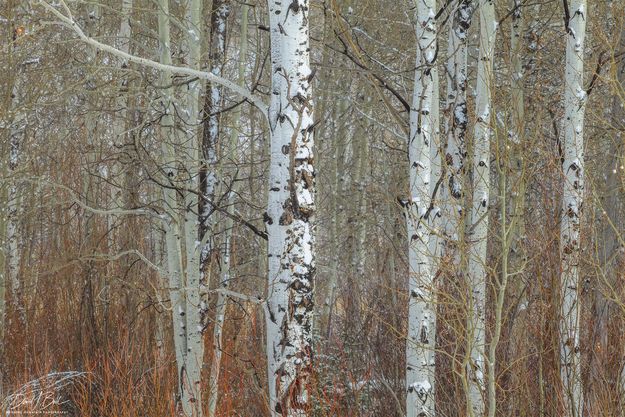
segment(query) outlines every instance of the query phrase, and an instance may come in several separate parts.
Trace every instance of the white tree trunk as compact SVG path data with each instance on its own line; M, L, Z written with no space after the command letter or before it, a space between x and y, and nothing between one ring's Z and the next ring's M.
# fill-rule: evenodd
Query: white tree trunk
M187 343L186 371L189 384L189 395L188 402L183 402L183 406L188 405L187 414L202 417L202 386L201 381L204 358L204 342L203 337L205 326L204 320L206 305L200 290L200 261L201 243L198 236L199 219L196 213L199 198L192 191L183 191L184 206L180 209L183 220L185 256L186 300L187 327L186 331ZM199 190L198 168L199 154L200 100L201 82L197 80L187 84L182 91L184 101L180 102L181 127L185 134L181 148L190 158L192 166L185 166L188 177L183 186L189 190ZM202 0L187 0L186 5L186 37L183 41L186 54L186 67L199 71L200 66L202 31Z
M267 214L265 218L268 234L268 298L266 315L267 333L267 349L270 410L273 416L305 416L310 406L309 380L312 364L312 321L314 273L313 223L314 211L313 129L311 79L313 75L309 65L309 42L308 17L310 4L308 0L295 0L291 2L269 0L272 73L272 90L269 117L271 136L270 172Z
M119 84L118 94L115 100L115 109L119 112L118 116L113 119L113 137L116 147L125 144L123 138L126 134L126 130L128 117L128 97L126 93L128 88L127 81L122 74L122 80ZM130 53L131 35L131 16L133 4L133 0L121 0L121 4L120 17L121 21L116 41L116 46L121 52ZM123 191L116 187L112 187L111 194L112 192L111 201L115 202L114 207L118 208L123 206ZM109 231L114 226L116 216L112 213L109 217ZM125 70L128 65L128 60L121 59L119 65L120 69ZM120 163L116 163L115 169L119 171L123 170ZM110 233L110 239L115 240L114 233ZM115 243L113 242L113 248Z
M8 164L8 176L11 180L8 185L6 213L6 236L2 237L6 245L5 259L8 273L7 278L8 283L11 287L12 301L21 324L25 324L25 309L22 291L23 287L19 274L21 259L19 224L21 206L23 198L18 179L19 175L18 171L20 162L21 152L27 120L26 115L22 110L23 102L23 90L21 86L21 75L23 71L23 64L19 63L18 42L12 42L8 47L10 56L8 59L14 72L8 121L8 143L9 147Z
M223 99L223 86L216 83L210 83L207 88L205 104L206 121L202 143L202 164L200 174L200 187L204 197L210 201L215 201L218 182L217 174L218 156L218 146L221 116L220 110ZM230 13L230 0L215 0L212 5L210 31L210 73L221 77L223 68L225 64L227 19ZM211 233L213 223L211 214L213 210L213 205L203 201L200 205L200 239L205 241L202 248L200 266L203 280L210 262L209 258L212 245L212 237L205 234Z
M563 171L564 175L563 194L563 208L561 224L560 248L561 256L561 295L560 348L560 363L566 414L570 417L581 417L583 408L583 399L580 357L579 294L580 224L584 185L584 142L583 135L586 94L583 83L584 54L587 13L586 0L571 0L569 4L569 15L566 51L564 104L565 110L564 127L564 154Z
M431 149L438 141L435 137L438 133L438 93L434 91L437 86L438 71L436 67L437 49L436 0L418 0L417 5L417 53L413 100L410 118L410 135L408 144L410 187L410 199L407 212L409 275L409 304L408 329L406 353L406 408L408 417L425 416L434 416L435 352L436 318L433 264L430 243L430 229L435 212L430 210L432 199L430 183L433 165Z
M210 372L209 385L208 417L215 417L217 408L219 380L221 367L223 327L227 308L227 298L223 292L219 292L217 297L213 335L213 359ZM219 48L222 59L213 59L212 65L218 67L211 71L221 76L221 68L225 61L225 38L227 26L226 17L229 13L229 5L226 1L212 13L211 41L214 48ZM229 215L225 219L224 255L221 270L221 276L219 285L221 289L228 289L231 277L231 245L234 223ZM243 4L241 8L241 43L239 53L239 83L244 84L246 57L247 57L248 15L249 5ZM238 106L233 113L233 126L231 131L229 147L230 159L234 162L239 136L239 120L241 116L241 110ZM234 189L229 192L225 203L229 214L234 214L234 198L236 191ZM214 2L213 7L220 3Z
M476 417L484 416L484 400L485 386L484 375L485 319L486 274L490 175L490 139L492 134L491 121L492 112L491 87L495 40L498 23L496 19L493 0L479 0L480 24L480 48L477 77L476 120L474 135L473 176L473 190L469 258L469 289L471 293L468 326L470 360L467 366L467 376L469 387L467 406L470 415Z
M442 228L445 239L446 257L450 259L454 268L458 268L461 263L459 249L460 243L464 238L465 175L464 168L466 160L466 135L468 124L468 113L466 93L467 85L468 55L467 40L473 12L470 0L461 0L452 14L448 40L448 55L446 64L447 86L447 108L448 118L446 124L446 143L444 148L445 158L445 178L441 184L442 216Z
M175 352L179 387L178 395L183 407L183 411L189 415L192 408L187 391L189 385L186 375L187 336L187 326L186 307L183 278L182 255L182 238L181 227L177 212L178 204L176 190L169 187L163 187L162 191L167 215L164 224L165 229L166 251L168 270L170 299L172 312L174 347ZM161 143L163 155L164 179L172 184L177 174L174 146L174 122L173 91L171 87L162 89L161 106L162 115L160 123ZM160 63L171 66L171 44L168 0L159 0L158 8ZM171 71L161 71L160 84L166 86L171 85Z

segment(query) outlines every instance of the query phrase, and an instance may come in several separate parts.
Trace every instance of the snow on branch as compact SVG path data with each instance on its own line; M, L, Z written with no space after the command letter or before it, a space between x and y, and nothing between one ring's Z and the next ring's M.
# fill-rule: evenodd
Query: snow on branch
M170 71L173 73L195 77L214 83L221 85L226 88L243 97L248 101L259 109L266 118L268 114L268 105L259 97L255 95L250 91L229 80L218 76L210 72L197 70L190 68L164 64L153 60L137 56L120 50L110 45L101 42L85 34L81 27L77 24L73 17L69 8L64 0L58 0L65 13L63 13L45 0L37 0L41 5L56 17L58 21L53 23L64 26L70 29L84 42L100 50L134 63L161 71Z

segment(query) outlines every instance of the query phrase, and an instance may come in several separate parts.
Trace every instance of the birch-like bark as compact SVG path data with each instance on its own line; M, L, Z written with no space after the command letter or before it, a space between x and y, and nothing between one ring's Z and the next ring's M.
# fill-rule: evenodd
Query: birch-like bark
M21 198L16 177L19 166L20 154L20 148L22 144L23 132L25 128L25 115L16 110L20 104L19 101L21 96L18 87L19 79L16 78L12 92L13 99L11 103L13 115L10 126L9 148L9 157L8 170L12 180L9 186L8 193L7 216L7 234L6 238L8 250L7 252L8 280L11 286L12 292L12 297L15 308L22 320L25 313L22 298L22 284L19 276L20 262L21 255L19 246L19 215Z
M23 91L21 87L23 68L24 64L20 64L18 50L20 42L10 42L7 48L10 55L7 59L11 68L14 72L11 93L7 123L8 127L8 143L9 147L7 169L8 167L8 176L11 180L8 185L6 212L6 236L2 237L6 245L5 254L7 272L6 281L3 286L10 285L13 305L22 324L26 321L24 302L22 293L23 287L20 275L21 251L20 245L19 220L23 197L19 187L18 172L27 120L27 116L21 109L23 102ZM4 304L2 310L3 318L3 329L4 331ZM0 273L4 276L5 271L3 269Z
M354 181L358 193L356 198L357 206L356 228L354 236L355 240L355 245L352 263L354 266L355 275L359 281L364 281L365 277L366 253L366 244L367 226L366 222L367 216L367 202L366 193L367 171L370 167L369 156L369 142L365 133L359 139L360 143L356 144L357 148L355 153L357 164L357 170ZM358 290L359 283L355 283L351 287L353 292ZM356 295L356 299L360 298Z
M178 204L176 190L171 187L163 187L162 191L167 215L164 225L165 230L166 252L169 280L169 289L172 315L174 346L178 379L178 397L182 404L185 414L193 407L188 402L186 371L187 338L186 333L187 323L183 279L181 236L181 229L177 212ZM160 120L160 138L163 156L164 178L168 181L172 181L176 176L176 161L173 143L174 139L174 125L173 88L162 88L161 106L162 116ZM158 0L158 25L160 57L160 62L166 65L171 65L171 44L169 16L169 0ZM160 75L160 85L167 86L171 85L171 71L162 71Z
M580 221L582 208L584 185L584 140L583 135L586 94L583 83L584 55L587 15L586 0L571 0L569 4L568 16L565 70L565 87L564 98L565 116L564 120L563 205L560 242L561 266L561 304L560 339L560 368L565 406L565 415L572 417L581 417L583 409L583 399L580 356L579 291L580 231Z
M522 63L523 53L522 49L524 44L523 40L525 25L523 14L526 6L522 5L522 0L509 0L513 11L511 17L511 38L510 51L511 73L511 94L512 98L511 115L511 125L508 135L510 142L511 155L509 157L509 171L512 194L509 199L511 208L510 212L512 228L511 265L516 269L520 268L524 258L524 252L521 247L521 240L525 233L525 227L524 220L526 183L524 150L525 122L525 102L524 71Z
M427 416L434 416L435 355L436 323L435 296L430 248L430 230L432 219L436 215L430 209L432 198L430 186L432 167L431 148L437 140L438 126L436 92L438 72L436 67L437 49L436 0L418 0L416 11L417 54L413 99L410 118L410 135L408 143L410 187L410 200L407 207L407 214L409 274L409 302L408 329L406 353L406 408L408 417Z
M309 65L309 40L308 17L310 4L308 0L296 0L289 2L269 0L272 73L272 90L269 117L271 140L270 172L267 214L265 218L268 234L268 297L266 314L268 370L270 410L272 416L306 416L310 406L309 381L312 369L313 291L315 269L314 255L313 221L315 209L314 201L313 128L311 80L313 75Z
M217 296L212 346L213 350L213 359L210 372L209 385L208 416L215 417L217 408L219 380L221 367L223 328L227 306L227 298L224 292L219 292ZM231 245L234 223L228 215L225 219L224 244L224 252L219 285L221 289L228 289L231 277ZM245 68L248 46L248 13L249 7L246 3L241 6L241 16L239 60L238 76L240 84L244 84L245 74ZM212 17L218 21L212 21L211 32L217 31L217 35L212 34L211 39L217 38L219 45L223 45L222 60L212 60L213 65L220 65L219 72L224 63L225 51L225 38L227 26L225 18L226 10L220 8L212 13ZM233 124L228 145L230 160L234 162L236 155L237 143L239 139L239 120L241 116L241 110L238 106L233 113ZM226 199L227 212L234 215L234 197L237 191L233 189L228 192ZM218 24L223 17L223 25ZM233 182L232 188L237 184ZM222 7L226 7L225 3Z
M189 386L189 399L183 402L186 414L202 417L202 369L204 361L204 337L206 305L200 290L200 261L201 243L198 239L198 230L199 220L195 209L198 207L198 199L196 194L190 191L183 191L184 205L180 210L183 224L184 236L184 246L186 253L184 268L186 283L186 303L187 325L186 330L187 346L186 369ZM179 103L182 128L185 134L181 148L185 155L189 155L192 163L199 161L200 92L202 83L198 79L183 86L183 100ZM199 70L200 66L202 31L202 0L187 0L186 5L186 37L183 41L183 50L186 54L185 61L188 68ZM187 167L185 186L188 190L199 190L199 182L196 167Z
M217 173L218 156L217 151L220 129L221 113L219 112L223 99L223 86L216 83L208 83L205 101L205 115L206 119L202 141L202 158L200 170L200 189L206 199L215 202L216 190L218 182ZM210 72L215 75L221 77L226 55L226 39L227 19L230 13L230 0L216 0L212 2L210 32ZM212 243L211 237L206 235L212 228L211 221L212 205L200 200L200 240L206 240L202 248L200 264L203 282L209 265L209 259Z
M20 260L19 239L19 235L18 231L20 198L17 183L15 179L19 165L22 126L20 126L23 119L18 115L14 115L11 125L10 132L10 138L9 165L8 163L9 172L13 180L9 186L8 195L7 214L7 242L8 250L7 254L8 258L8 279L11 284L13 302L17 311L18 311L21 317L23 313L22 296L22 287L19 275ZM19 97L16 86L13 93L16 101Z
M448 55L446 64L447 86L447 100L446 104L448 117L446 123L446 142L444 147L445 161L445 178L441 185L442 215L442 228L445 239L445 258L450 259L453 267L458 268L461 262L459 249L464 238L464 225L465 186L466 182L464 168L467 155L466 144L466 136L468 120L466 91L467 87L468 53L467 43L468 39L468 30L471 24L473 9L470 0L460 0L452 14L448 40Z
M471 219L468 278L469 277L470 307L467 327L470 359L467 365L467 379L468 387L467 409L469 416L480 417L484 415L484 400L485 388L484 371L485 323L486 265L489 205L490 170L490 139L492 134L491 119L492 112L491 87L495 39L498 26L496 18L493 0L479 0L480 24L480 42L476 92L476 121L474 133L473 176L473 191Z

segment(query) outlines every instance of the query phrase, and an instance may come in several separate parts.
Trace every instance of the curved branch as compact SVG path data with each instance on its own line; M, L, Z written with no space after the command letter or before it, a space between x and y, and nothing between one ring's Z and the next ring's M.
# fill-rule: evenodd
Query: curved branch
M260 97L256 96L246 89L233 82L205 71L201 71L189 68L165 64L149 59L133 55L120 50L110 45L100 42L84 33L80 26L75 22L64 0L60 0L63 7L68 14L66 15L62 13L53 6L44 0L37 0L41 5L60 20L54 23L70 28L83 42L102 51L117 56L130 62L162 71L170 71L174 73L195 77L220 85L230 90L243 97L249 102L259 109L266 118L268 117L268 106Z

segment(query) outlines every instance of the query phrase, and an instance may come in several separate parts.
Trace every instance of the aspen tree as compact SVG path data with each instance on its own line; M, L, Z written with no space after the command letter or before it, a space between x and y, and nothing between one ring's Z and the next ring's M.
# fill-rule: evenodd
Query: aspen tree
M586 0L571 0L565 13L567 21L567 40L566 47L564 103L565 113L563 122L564 138L564 150L563 172L564 176L560 238L561 270L561 305L560 338L560 370L563 387L563 395L566 415L570 417L581 417L583 412L583 396L581 374L580 352L579 293L580 228L584 186L584 116L586 101L586 93L583 82L584 56L587 15Z
M470 305L468 323L470 360L467 366L467 381L469 388L467 401L468 415L476 417L484 416L485 380L484 376L485 320L485 315L487 245L489 205L490 169L490 144L492 132L491 120L492 114L491 82L492 76L495 40L498 24L496 19L493 0L479 0L480 28L480 41L476 93L476 121L474 130L473 181L473 191L471 221L469 237L470 241L468 271L470 298Z
M440 195L441 203L441 226L442 241L444 245L442 259L446 260L444 267L444 282L449 289L452 283L462 279L466 270L467 258L465 239L465 222L467 217L468 195L468 178L466 166L471 162L467 160L467 133L469 122L467 99L468 51L469 30L472 22L474 3L470 0L460 0L452 2L448 26L447 54L445 65L446 84L445 137L443 149L444 159L444 177L441 183Z
M174 347L178 380L178 396L182 404L183 412L190 417L193 410L193 405L191 401L191 394L187 393L189 384L186 373L187 349L187 319L183 277L182 254L182 234L179 216L177 214L178 198L175 187L162 187L163 199L166 206L166 218L164 222L170 298L172 313ZM173 88L169 86L171 82L171 71L161 71L160 76L160 84L167 87L163 88L160 103L162 114L160 121L160 129L164 178L171 183L176 176L176 161L174 147L174 108L173 104L174 96ZM161 64L171 65L171 42L169 18L169 0L159 0L158 7L158 24L160 59Z
M223 292L219 292L217 296L213 336L213 359L211 363L209 382L209 388L208 413L209 417L214 417L216 413L222 353L222 338L227 306L227 298ZM216 1L212 7L216 9L211 16L213 20L211 24L211 43L221 54L221 58L213 57L212 64L215 69L211 72L221 75L221 68L225 62L225 40L227 25L227 17L229 10L229 6L226 1L222 4ZM225 289L229 288L231 277L231 254L234 223L231 216L227 216L224 220L225 225L224 236L224 253L221 267L219 287ZM238 76L239 82L243 85L245 77L245 68L248 46L248 13L249 7L246 3L241 6L241 17L239 61ZM238 106L234 111L233 118L234 125L231 130L228 148L230 161L235 161L239 135L241 111ZM230 215L234 214L236 188L228 191L226 199L226 209ZM218 119L214 121L217 125L218 132ZM234 181L232 187L235 188Z
M268 377L271 416L305 416L310 405L309 381L312 363L312 320L314 276L315 272L313 219L315 210L314 191L313 116L311 82L313 75L309 63L309 0L296 0L289 2L269 0L272 77L271 100L269 111L269 122L271 134L271 148L268 205L265 218L268 234L268 298L266 315L267 335Z
M431 210L432 200L430 184L432 169L431 149L437 141L435 137L438 132L438 94L434 88L438 86L437 55L437 27L435 18L436 0L418 0L416 10L417 55L413 97L410 118L410 135L408 143L410 187L410 200L407 206L407 220L409 251L409 315L406 357L407 417L434 416L435 354L436 324L435 295L433 278L434 272L431 261L429 228L436 214Z
M205 126L202 138L202 158L200 170L200 188L205 198L214 202L218 183L217 172L218 157L217 152L220 131L221 113L220 109L223 101L223 86L216 83L208 83L205 101ZM227 19L231 11L230 0L217 0L212 3L210 18L210 37L209 58L210 72L217 76L222 76L226 55L226 45ZM199 239L205 241L202 248L200 266L203 282L208 265L212 241L212 237L205 235L212 230L211 215L213 208L210 204L204 201L200 201L200 224Z
M186 369L189 385L190 403L196 416L202 417L202 372L204 353L204 339L206 304L201 293L200 266L200 254L202 243L198 239L198 229L199 221L196 211L198 199L194 191L199 190L199 181L196 167L184 167L188 174L182 174L187 177L184 186L187 190L183 191L184 205L180 210L182 219L184 238L184 246L186 253L184 267L185 277L187 328L186 326L187 348ZM192 162L196 163L199 159L200 105L201 80L191 80L182 87L182 100L179 104L182 129L185 135L180 150L189 155ZM202 39L202 0L186 0L186 35L183 39L183 49L186 53L186 68L200 70L201 43Z
M4 252L7 270L6 282L2 286L10 285L13 304L21 322L25 324L25 314L22 293L23 286L20 275L21 252L20 243L19 222L22 199L19 183L17 178L27 120L26 115L21 108L24 96L22 75L24 66L19 62L20 56L19 51L20 39L16 38L8 46L8 62L13 74L11 78L12 82L10 93L9 113L5 123L8 127L8 154L7 173L11 180L8 187L6 209L6 236L2 237L6 245ZM4 306L1 313L3 317L3 331L4 329ZM17 27L11 24L14 34ZM1 270L0 274L4 277L5 270ZM4 295L2 301L4 305Z
M616 78L614 82L615 95L612 106L612 119L615 126L620 127L620 131L616 134L611 151L611 156L609 160L606 185L607 198L606 205L606 216L613 220L606 228L603 235L604 245L602 259L607 272L612 274L613 280L618 280L619 268L624 259L625 237L625 183L625 60L621 60L619 64L615 65ZM620 372L620 392L625 393L625 366ZM625 46L625 27L621 30L620 41L621 51Z
M523 67L524 31L526 27L525 16L531 9L520 0L510 0L511 14L510 49L509 53L510 61L511 100L510 121L507 138L502 151L505 155L506 168L499 181L507 188L500 190L501 209L506 211L505 216L502 211L502 251L501 278L503 282L513 275L512 290L519 296L518 306L514 313L516 318L510 326L509 337L525 334L526 323L521 312L526 309L527 303L524 275L526 252L524 242L525 234L525 207L527 183L527 164L525 154L528 145L525 130L525 71ZM508 357L527 357L527 341L515 340L508 343ZM512 376L512 386L526 386L526 377L515 372ZM514 401L508 401L509 413L513 413ZM489 384L494 384L493 377L489 377ZM498 290L506 291L502 284ZM497 309L504 307L497 305ZM491 392L494 388L488 387Z
M445 234L448 242L449 249L456 254L452 257L458 264L457 255L458 247L462 235L461 231L464 188L463 169L466 157L466 134L468 125L467 100L466 96L468 64L468 30L470 26L473 12L471 0L460 0L452 14L448 40L448 55L446 64L447 86L447 109L448 117L446 125L446 136L447 140L445 146L446 176L442 189L444 205L443 221L445 226Z
M126 74L122 74L122 79L118 84L118 91L115 100L115 109L118 110L118 115L112 119L112 138L115 146L128 145L127 132L129 127L130 99L127 94L129 89L129 81ZM133 5L133 0L122 0L120 14L121 20L116 39L116 46L122 51L130 54L131 34L131 17ZM118 234L115 230L117 222L120 216L112 214L107 216L108 228L109 252L114 254L119 251ZM116 208L124 207L126 201L132 200L130 196L136 191L123 187L111 186L111 200ZM115 161L112 169L116 172L113 176L113 182L120 174L124 174L127 184L131 185L132 168L124 166L126 161ZM129 230L123 244L122 250L129 250L128 245L132 231ZM128 68L128 60L120 60L119 69L125 72ZM128 294L127 304L129 311L134 311L134 306L130 305L130 295ZM125 198L123 191L128 191L129 195ZM109 268L114 265L112 262ZM114 271L109 273L113 275Z

